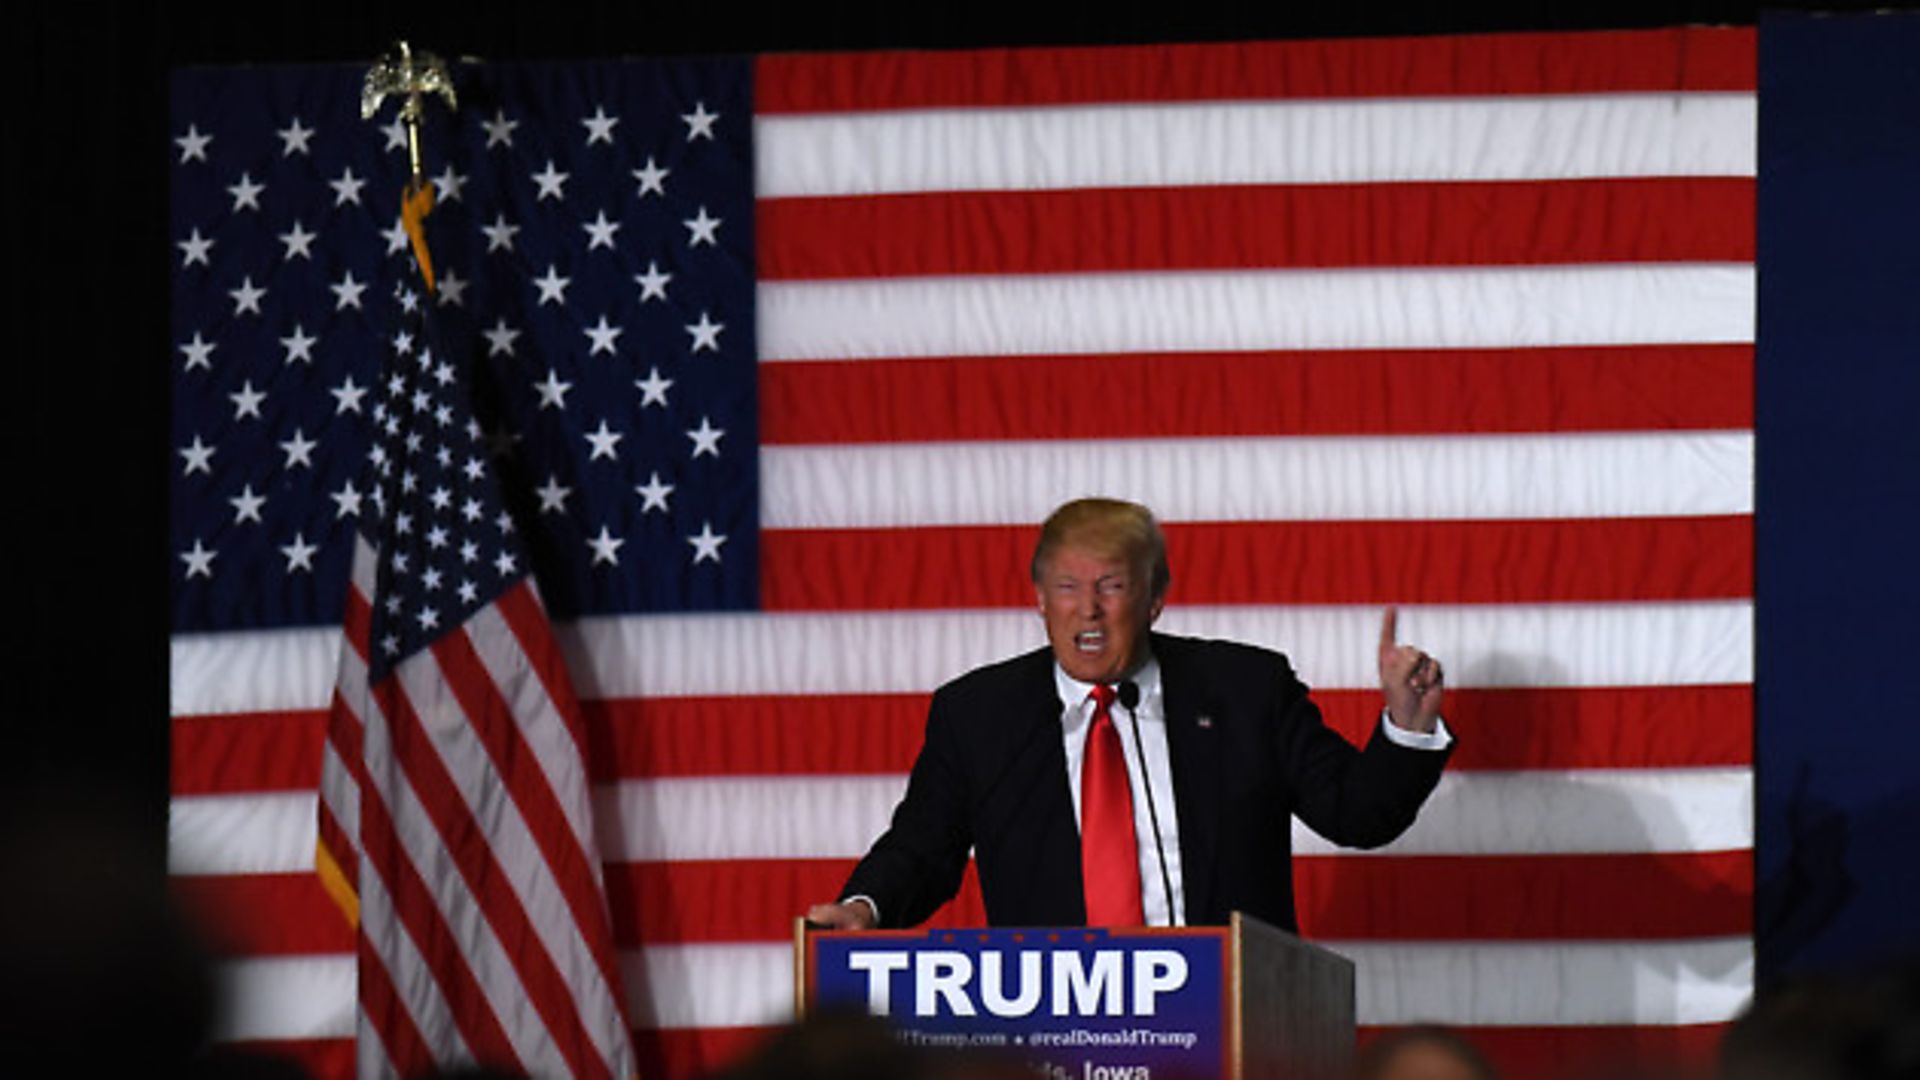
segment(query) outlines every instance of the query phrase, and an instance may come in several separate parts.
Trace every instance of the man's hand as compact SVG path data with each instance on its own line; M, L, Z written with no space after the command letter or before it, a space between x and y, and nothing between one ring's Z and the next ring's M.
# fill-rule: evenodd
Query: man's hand
M815 905L809 908L806 917L809 922L831 929L842 930L872 930L877 924L874 909L863 900L856 899L846 902Z
M1382 689L1392 723L1409 731L1430 733L1435 730L1443 695L1443 673L1439 662L1416 647L1397 643L1397 611L1390 607L1384 614L1379 645L1379 670Z

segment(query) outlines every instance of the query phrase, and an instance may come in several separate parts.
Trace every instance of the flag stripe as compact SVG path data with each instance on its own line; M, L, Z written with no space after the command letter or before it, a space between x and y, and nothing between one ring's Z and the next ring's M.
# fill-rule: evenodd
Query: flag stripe
M361 970L361 1011L373 1020L383 1045L362 1045L361 1058L375 1062L379 1053L389 1054L395 1069L411 1059L431 1058L433 1046L457 1046L464 1056L478 1053L500 1061L518 1060L494 1006L430 890L406 855L396 850L393 823L371 805L364 819L371 829L363 835L369 873L360 874L358 895L362 920L355 953ZM433 978L405 977L396 983L393 972L411 973L426 970L422 965L436 962ZM383 878L389 875L395 884L391 896Z
M1753 595L1752 518L1744 516L1508 521L1331 521L1174 524L1165 527L1175 600L1183 604L1253 603L1320 604L1374 601L1415 604L1516 603L1740 598ZM763 604L772 611L840 611L1030 606L1035 596L1023 566L1032 553L1030 526L788 530L762 534Z
M1098 439L1125 430L1146 438L1210 436L1419 435L1561 431L1633 431L1752 428L1753 346L1736 344L1382 351L1334 351L911 358L856 364L830 360L766 364L760 375L765 445L1003 440ZM1055 404L1100 385L1101 409L1059 410Z
M391 753L406 775L403 787L416 796L438 834L438 851L416 851L415 857L447 858L456 874L439 873L451 903L464 910L477 905L485 920L461 937L465 949L483 945L490 960L487 988L499 1007L523 996L539 1014L539 1022L515 1008L499 1011L526 1021L523 1029L516 1025L515 1044L522 1066L532 1072L561 1067L545 1050L552 1048L575 1075L607 1076L606 1061L581 1023L566 975L554 958L555 935L566 935L569 953L577 945L578 926L541 919L558 890L525 821L516 812L492 805L480 789L483 778L471 715L458 730L428 731L413 702L436 702L435 715L445 707L435 700L452 691L447 675L423 654L403 662L372 692L392 727ZM484 830L477 815L484 807L490 815ZM569 964L571 974L586 976L581 964ZM369 757L382 758L378 747L368 746ZM438 642L431 655L439 660Z
M919 747L926 718L926 693L625 699L583 702L595 780L702 775L896 773L907 769ZM1751 690L1748 686L1456 689L1448 696L1448 713L1474 735L1456 750L1450 769L1636 768L1665 765L1728 765L1752 761ZM313 787L318 772L295 766L326 720L321 712L175 718L174 796L238 794ZM1371 690L1332 690L1314 694L1329 725L1355 743L1365 739L1378 720L1379 698ZM275 767L257 772L234 767L222 748L244 740L248 760L276 762ZM210 739L200 732L207 726L224 732Z
M621 698L898 693L924 693L959 673L1041 645L1031 613L989 610L740 616L710 615L583 619L555 630L584 698L596 701ZM1751 682L1751 601L1729 600L1632 604L1477 605L1410 607L1402 612L1407 634L1448 641L1449 681L1455 688L1720 685ZM1367 648L1377 637L1379 611L1374 605L1272 608L1198 605L1166 611L1166 629L1191 635L1234 638L1294 651L1295 664L1316 689L1353 689L1377 685ZM214 686L174 685L175 716L224 715L292 707L325 708L333 686L330 672L297 689L281 677ZM175 650L193 652L196 666L251 652L246 634L197 636ZM322 671L338 657L338 633L320 630L302 636L303 665Z
M1533 435L1115 440L922 444L767 448L760 463L769 487L761 512L769 529L913 528L975 524L1014 525L1039 519L1061 501L1094 490L1163 508L1165 521L1420 519L1462 520L1747 514L1752 511L1753 437L1745 431Z
M1754 340L1754 275L1751 263L1630 264L1537 267L1209 271L1060 275L1009 275L764 283L757 292L761 362L929 357L1332 349L1482 348L1743 343Z
M765 198L757 204L758 269L763 281L944 275L1069 273L1187 269L1506 265L1624 262L1750 262L1754 256L1754 181L1748 177L1661 177L1441 183L1283 185L924 193L857 198Z
M1757 82L1753 28L1696 28L1547 34L1543 33L1149 46L767 55L757 61L755 110L764 114L1162 100L1385 97L1753 89Z
M1751 772L1742 767L1449 772L1416 826L1385 854L1529 854L1732 850L1751 846ZM904 773L831 776L705 776L625 780L595 787L601 856L608 862L669 860L850 858L860 856L883 828L906 781ZM305 793L178 798L178 817L193 824L170 854L171 872L179 876L288 873L310 867L312 826L297 819L313 815L314 795ZM1337 850L1299 826L1294 835L1295 850L1317 852Z
M1750 91L1396 99L1181 101L1148 104L1112 103L1097 107L1049 106L758 115L754 125L757 199L959 191L1236 185L1545 180L1645 176L1751 176L1755 173L1756 97ZM1008 146L1061 147L1057 153L1007 153Z

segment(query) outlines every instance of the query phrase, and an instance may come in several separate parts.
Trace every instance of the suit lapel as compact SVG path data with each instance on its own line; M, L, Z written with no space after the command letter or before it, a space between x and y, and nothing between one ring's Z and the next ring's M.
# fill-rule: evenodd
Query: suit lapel
M1024 887L1032 890L1036 905L1031 909L1034 924L1080 925L1085 923L1085 902L1079 835L1075 822L1061 726L1062 711L1051 653L1046 651L1022 678L1018 743L1038 747L1033 789L1037 793L1029 827L1021 832L1037 846L1037 857L1029 865L1042 869Z
M1181 640L1155 635L1151 644L1160 665L1170 759L1178 818L1184 900L1188 925L1204 922L1209 908L1219 824L1219 793L1222 774L1221 745L1198 675Z

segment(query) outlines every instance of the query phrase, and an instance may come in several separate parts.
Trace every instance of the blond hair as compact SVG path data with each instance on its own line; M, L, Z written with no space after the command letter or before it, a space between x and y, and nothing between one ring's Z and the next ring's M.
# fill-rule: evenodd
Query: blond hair
M1117 499L1090 497L1066 502L1051 513L1042 525L1029 568L1033 582L1040 583L1045 563L1059 548L1072 546L1105 558L1122 560L1150 582L1150 598L1162 597L1171 581L1164 536L1151 511L1143 505Z

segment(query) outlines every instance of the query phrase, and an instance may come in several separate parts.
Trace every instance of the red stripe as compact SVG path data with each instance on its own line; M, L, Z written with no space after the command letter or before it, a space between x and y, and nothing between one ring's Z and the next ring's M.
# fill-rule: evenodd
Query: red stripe
M1581 264L1624 262L1753 262L1755 180L1716 177L1603 179L1525 182L1399 183L938 193L765 199L755 205L761 279L838 279L967 274L1024 274L1213 269Z
M620 947L691 942L759 942L791 939L792 920L812 905L834 900L854 865L852 860L821 859L817 860L687 860L668 863L609 863L606 868L609 903L615 915L615 937ZM985 926L986 917L973 866L969 863L959 894L924 925L935 927Z
M1753 90L1756 85L1756 40L1753 28L1691 28L1643 31L1513 34L1216 44L777 55L758 58L755 85L757 113L773 113L986 106L1049 105L1102 102L1731 90Z
M216 951L225 956L278 956L352 952L356 935L313 873L286 873L215 876L172 877L168 888Z
M1744 516L1451 521L1324 521L1169 524L1166 530L1175 604L1458 604L1740 599L1753 595L1752 518ZM1027 570L1035 532L1031 526L957 526L899 529L767 530L761 537L762 605L768 611L852 611L994 607L1030 608L1035 600Z
M1500 1075L1522 1080L1544 1077L1675 1077L1707 1075L1727 1024L1672 1026L1463 1027L1457 1030L1483 1052ZM1361 1027L1357 1038L1362 1047L1392 1028Z
M693 697L589 701L582 704L589 736L589 762L595 782L665 776L903 773L911 764L925 728L926 693L798 696ZM1748 685L1459 689L1449 691L1447 713L1465 737L1451 764L1454 769L1639 768L1749 764L1752 760L1752 691ZM1370 690L1320 690L1313 693L1329 724L1357 743L1368 737L1378 719L1379 697ZM259 789L242 781L240 787L191 792L195 794L242 793ZM284 728L296 739L306 723L291 713Z
M1295 856L1293 864L1297 911L1304 936L1328 940L1674 939L1744 935L1752 931L1753 876L1751 851L1708 853L1458 857L1430 856L1363 857Z
M1663 345L1409 351L1313 351L900 359L870 362L796 361L761 365L759 376L763 441L770 445L1110 438L1118 430L1140 438L1746 429L1753 425L1753 347L1749 345ZM1089 385L1101 387L1102 409L1059 409L1056 403L1082 396Z
M519 724L564 723L567 719L551 710L548 700L539 701L534 717L517 717L475 649L466 631L446 635L434 643L431 650L469 725L487 751L498 780L503 783L566 901L573 925L563 930L577 930L623 1016L625 1011L616 989L622 985L613 957L605 910L593 866L539 761L523 735ZM577 1024L580 1016L570 993L554 1002ZM566 724L574 752L578 754L577 718ZM599 1051L589 1043L578 1051L597 1057ZM576 758L581 777L585 774L585 760ZM585 802L587 791L572 793Z
M323 743L326 737L327 713L315 711L280 711L261 713L175 717L172 726L172 792L181 795L300 789L314 787L320 775Z
M509 627L530 670L538 679L555 709L555 717L564 727L578 753L584 753L585 741L576 695L563 655L554 638L551 625L542 609L530 577L504 593L495 603L495 608Z
M244 1040L217 1044L215 1051L230 1049L248 1057L261 1057L282 1060L298 1066L313 1080L351 1080L355 1075L355 1043L349 1038L334 1039L280 1040ZM234 1075L248 1075L237 1069L225 1074ZM257 1070L250 1070L255 1075L265 1075ZM223 1074L223 1070L214 1070L215 1075Z
M539 938L511 885L508 871L497 859L488 833L473 815L448 772L422 722L400 685L397 673L373 687L374 696L392 726L392 752L460 874L466 893L478 906L518 976L518 983L576 1076L607 1076L607 1065L594 1050L573 1008L569 986ZM447 956L432 953L427 962L436 973ZM431 663L423 656L416 656L405 663Z

